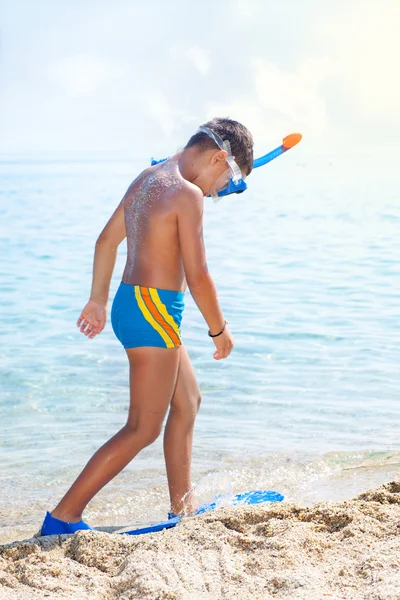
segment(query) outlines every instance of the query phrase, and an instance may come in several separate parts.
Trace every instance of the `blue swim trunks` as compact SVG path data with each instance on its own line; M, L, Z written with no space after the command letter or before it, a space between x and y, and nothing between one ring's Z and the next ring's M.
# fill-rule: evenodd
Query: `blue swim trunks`
M111 320L114 333L125 348L133 348L143 346L150 346L166 348L181 346L180 328L184 306L184 292L164 290L125 283L121 282L112 305Z

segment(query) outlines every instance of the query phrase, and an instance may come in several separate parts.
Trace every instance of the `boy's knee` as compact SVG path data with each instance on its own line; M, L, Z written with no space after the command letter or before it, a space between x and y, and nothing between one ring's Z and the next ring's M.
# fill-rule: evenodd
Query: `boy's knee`
M194 414L194 416L195 418L200 407L202 399L200 392L194 396L191 404L193 408Z
M194 422L202 400L202 395L199 393L191 398L190 402L176 403L171 405L171 411L175 416L181 420L188 422L188 424L193 424Z
M127 421L126 427L133 437L140 439L143 447L147 446L153 443L160 435L162 427L162 423L157 423L152 425L148 424L137 424L133 426Z

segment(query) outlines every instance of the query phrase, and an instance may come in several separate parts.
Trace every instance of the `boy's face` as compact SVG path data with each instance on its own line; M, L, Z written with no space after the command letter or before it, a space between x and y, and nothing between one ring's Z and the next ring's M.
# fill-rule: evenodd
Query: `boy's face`
M225 189L229 184L231 177L231 172L228 166L218 177L211 187L210 191L210 195L214 198L218 198L218 193Z

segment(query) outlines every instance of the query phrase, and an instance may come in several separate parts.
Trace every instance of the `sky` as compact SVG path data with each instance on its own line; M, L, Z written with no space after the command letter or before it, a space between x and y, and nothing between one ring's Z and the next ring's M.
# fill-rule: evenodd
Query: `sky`
M277 145L285 134L298 131L303 134L303 143L309 149L331 149L335 152L400 149L400 84L398 75L400 0L216 0L199 2L150 0L0 0L0 153L87 155L97 153L124 157L161 156L170 154L182 146L201 123L214 116L227 116L243 122L254 134L256 155L263 154Z

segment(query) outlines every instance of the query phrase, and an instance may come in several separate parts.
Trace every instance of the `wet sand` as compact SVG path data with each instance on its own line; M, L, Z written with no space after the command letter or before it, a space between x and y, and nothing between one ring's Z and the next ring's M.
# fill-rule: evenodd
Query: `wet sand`
M201 516L184 520L174 529L138 537L98 532L78 532L72 536L55 536L16 542L0 546L0 599L30 600L38 598L108 600L115 598L161 600L167 599L184 600L263 600L271 598L290 600L318 600L322 598L372 600L400 600L400 482L393 481L345 502L322 502L309 507L286 503L250 507L226 508Z

